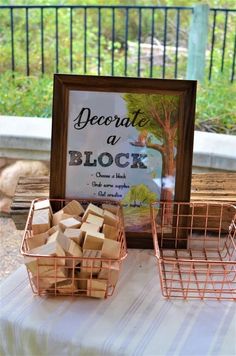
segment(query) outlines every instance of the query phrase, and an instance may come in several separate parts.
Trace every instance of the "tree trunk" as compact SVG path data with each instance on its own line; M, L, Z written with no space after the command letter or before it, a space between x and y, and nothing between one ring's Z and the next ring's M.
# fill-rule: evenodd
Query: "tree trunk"
M174 148L174 143L172 140L168 140L165 146L165 149L162 155L162 185L161 200L164 201L171 201L173 200L174 188L173 183L174 185L175 177L175 169Z
M165 148L165 149L162 155L162 188L161 193L160 200L164 202L172 202L174 199L174 194L175 188L174 184L175 180L175 169L174 146L174 141L170 139L166 141ZM172 206L169 206L165 208L164 217L161 217L162 221L162 223L166 226L172 226L173 220L173 215ZM160 211L161 215L163 212Z

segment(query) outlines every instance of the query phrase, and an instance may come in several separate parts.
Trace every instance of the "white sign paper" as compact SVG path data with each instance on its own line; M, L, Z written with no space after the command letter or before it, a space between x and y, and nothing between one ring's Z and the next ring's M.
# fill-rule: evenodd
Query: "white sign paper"
M162 155L145 143L150 139L158 145L161 142L148 131L149 119L142 116L142 108L137 107L131 113L127 105L126 93L102 92L70 91L69 98L69 113L68 124L66 178L66 197L71 198L78 196L82 198L95 198L120 200L126 207L126 229L137 227L137 231L143 229L149 216L149 209L148 204L152 201L160 199L161 190L163 186L162 171ZM174 177L166 177L166 183L172 190L174 183ZM136 94L141 96L146 94Z

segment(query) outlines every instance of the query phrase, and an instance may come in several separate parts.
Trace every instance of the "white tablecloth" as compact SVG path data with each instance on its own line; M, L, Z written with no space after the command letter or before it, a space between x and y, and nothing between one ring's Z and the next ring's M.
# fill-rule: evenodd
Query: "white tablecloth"
M221 302L215 301L199 301L165 300L161 294L155 259L151 250L130 250L129 255L123 266L120 280L113 296L105 300L65 297L54 298L33 296L28 281L25 266L20 268L0 285L1 301L0 319L1 323L0 340L0 355L35 356L86 355L90 356L95 355L123 355L174 355L195 356L216 355L223 356L236 355L236 303L228 301Z

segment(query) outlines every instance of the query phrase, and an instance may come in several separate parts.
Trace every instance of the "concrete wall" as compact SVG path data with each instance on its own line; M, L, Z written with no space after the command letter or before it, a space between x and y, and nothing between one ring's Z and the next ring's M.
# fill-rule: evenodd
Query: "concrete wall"
M50 157L51 137L51 119L43 118L22 117L0 116L0 157L4 158L31 160L49 161ZM236 136L225 135L195 131L194 138L193 169L195 171L207 171L211 170L236 171Z

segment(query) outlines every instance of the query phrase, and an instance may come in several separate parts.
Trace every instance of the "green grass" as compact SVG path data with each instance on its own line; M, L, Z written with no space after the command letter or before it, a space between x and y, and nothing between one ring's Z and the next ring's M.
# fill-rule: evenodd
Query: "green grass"
M38 77L34 76L27 77L23 75L15 73L14 79L10 71L0 75L0 115L24 116L51 117L52 111L53 76ZM203 85L198 84L196 115L196 129L214 132L232 134L236 134L236 102L234 99L236 96L236 85L223 77L220 76L212 82L207 82Z

